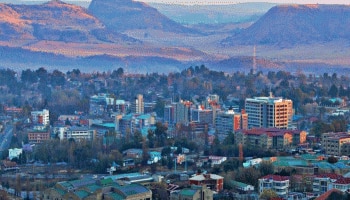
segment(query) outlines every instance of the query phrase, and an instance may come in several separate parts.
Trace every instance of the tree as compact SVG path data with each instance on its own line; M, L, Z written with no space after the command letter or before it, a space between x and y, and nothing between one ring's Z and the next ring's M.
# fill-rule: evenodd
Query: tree
M147 140L143 140L142 145L142 160L141 164L145 166L150 158L148 147L146 141Z
M235 159L230 159L225 161L223 164L223 169L225 173L230 172L228 171L233 171L239 167L239 162L240 164L239 160L234 158Z
M331 157L328 157L327 161L332 164L339 162L337 161L339 160L335 157L333 156L329 156Z
M249 167L251 168L241 168L236 172L235 176L237 181L245 183L252 185L256 187L258 186L258 180L261 176L260 172L256 169L253 167Z
M163 147L165 143L165 139L167 138L167 127L160 122L157 122L156 125L155 134L157 142L157 146L159 147Z
M270 189L267 189L263 191L260 195L259 199L265 200L269 200L275 198L279 197L278 196L278 195L274 190Z
M333 98L338 96L338 90L337 85L336 87L333 83L328 92L329 97L330 96L333 97Z
M264 161L260 163L259 166L259 170L261 174L261 176L270 175L268 174L273 174L274 172L274 168L271 162L267 161Z

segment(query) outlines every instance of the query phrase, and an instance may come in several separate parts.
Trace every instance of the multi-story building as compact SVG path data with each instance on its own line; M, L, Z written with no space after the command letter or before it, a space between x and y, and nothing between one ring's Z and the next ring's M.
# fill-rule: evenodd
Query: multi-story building
M333 173L328 173L326 174L320 174L315 176L313 180L313 192L320 194L322 194L333 188L333 183L337 181L338 179L342 179L343 177L340 175Z
M81 140L91 140L95 139L96 135L96 130L92 129L88 128L90 127L85 127L73 126L71 127L70 127L63 132L63 134L59 135L59 137L61 140L64 139L68 139L73 138L73 139L78 141Z
M267 175L263 177L262 177L258 180L259 182L259 191L260 195L264 190L270 189L274 191L280 196L285 196L288 194L289 190L290 181L288 176L271 175Z
M242 129L247 129L247 123L248 117L246 113L244 112L240 113L236 113L230 108L229 110L225 112L221 112L216 115L215 122L215 127L218 133L226 134L231 133L232 133L237 130Z
M239 130L235 132L235 140L236 144L242 144L246 146L257 147L267 149L272 149L270 148L279 149L284 148L292 146L297 146L298 144L302 144L306 142L306 132L304 131L293 130L289 130L273 128L255 128L257 129L243 130Z
M135 98L133 102L132 103L132 112L138 114L143 114L144 112L144 103L143 96L142 94L138 94Z
M350 154L350 134L345 132L340 132L342 133L323 133L322 136L321 144L324 149L326 154L331 155L337 156L348 155Z
M111 94L99 93L98 95L94 95L90 97L90 104L89 113L92 115L101 115L110 110L113 110L113 108L115 105L115 99Z
M205 186L206 185L200 186L192 185L191 188L185 188L180 190L176 190L170 193L170 200L199 200L197 199L204 200L212 200L213 198L213 191L212 191Z
M170 124L174 124L175 123L176 111L176 103L171 103L173 104L167 105L164 107L164 122L166 122Z
M245 109L249 116L248 121L248 128L254 128L252 127L259 128L257 127L271 128L273 127L286 129L290 127L292 119L293 113L293 105L292 101L288 99L284 99L280 97L274 97L273 98L271 94L269 97L263 97L247 98L245 101Z
M33 123L41 124L46 126L49 125L49 110L45 109L41 110L43 111L32 111L31 114L31 118Z
M223 186L224 178L221 176L214 174L199 174L189 179L190 184L193 185L205 185L211 189L212 190L218 192L223 190Z
M201 139L205 140L205 137L207 137L208 131L208 123L192 122L188 122L190 123L180 125L179 128L179 130L177 134L177 137L182 138L186 138L190 140L196 140Z
M142 133L144 130L146 131L154 125L155 125L155 116L152 114L142 114L142 115L131 113L132 114L125 115L118 119L116 122L117 123L116 128L118 127L117 132L123 134L121 135L125 135L128 133L132 133L136 130L138 130Z
M177 103L176 102L175 111L175 123L188 123L190 118L189 115L190 108L192 104L190 101L181 101Z
M48 128L40 130L36 129L28 130L28 142L32 144L36 144L41 143L50 139L50 132Z
M209 125L213 125L213 110L211 109L205 109L200 106L199 108L195 109L191 109L191 121L201 122L204 123L208 123Z

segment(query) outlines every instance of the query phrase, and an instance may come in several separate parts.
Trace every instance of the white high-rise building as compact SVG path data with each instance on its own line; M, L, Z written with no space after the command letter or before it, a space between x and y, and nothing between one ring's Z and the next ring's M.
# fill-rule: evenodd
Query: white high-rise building
M42 124L46 126L47 125L49 125L49 110L45 109L41 110L43 111L32 111L31 114L32 122L35 123Z
M143 96L142 94L138 94L135 98L133 108L134 109L133 112L137 114L143 114L144 112L144 103Z
M293 113L293 105L292 100L286 99L279 97L274 97L271 95L268 97L263 97L247 98L245 101L245 109L248 116L248 128L261 127L266 128L270 128L274 127L278 128L287 129L290 127L292 121Z

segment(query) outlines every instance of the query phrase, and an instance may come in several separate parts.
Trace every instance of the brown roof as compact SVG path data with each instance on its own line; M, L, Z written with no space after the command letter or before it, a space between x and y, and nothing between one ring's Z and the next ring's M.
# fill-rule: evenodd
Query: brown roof
M338 193L343 194L343 192L337 189L332 189L330 190L316 198L315 200L327 200L331 194L335 192Z

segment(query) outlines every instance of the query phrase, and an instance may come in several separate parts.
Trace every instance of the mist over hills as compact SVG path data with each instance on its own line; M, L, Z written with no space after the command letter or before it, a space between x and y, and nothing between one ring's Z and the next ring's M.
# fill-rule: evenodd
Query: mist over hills
M350 7L338 5L287 5L273 7L265 15L261 11L273 5L257 4L251 13L246 11L247 16L263 16L257 20L251 18L247 21L237 18L239 22L224 22L229 19L221 18L222 24L215 22L215 17L220 16L218 6L210 10L210 6L204 6L201 11L194 12L182 18L189 19L193 16L203 16L203 23L187 25L178 23L147 4L130 0L93 0L88 9L56 0L50 2L38 5L26 5L0 4L0 42L2 67L11 66L20 68L27 67L37 68L43 66L50 68L68 69L72 67L84 70L111 70L121 67L127 68L129 72L155 72L166 73L174 71L179 71L191 65L199 65L203 64L215 70L220 70L228 72L239 71L249 71L253 64L253 46L257 46L256 61L258 68L263 71L270 70L285 70L294 71L300 66L309 72L320 71L317 67L321 65L323 71L328 70L350 70L350 30ZM178 14L186 13L191 7L186 7L171 5L167 7L163 4L159 8L165 10L171 8L178 7ZM240 15L238 8L231 16ZM222 13L229 13L230 9L223 9ZM212 12L214 21L209 20ZM201 17L193 20L198 22Z

